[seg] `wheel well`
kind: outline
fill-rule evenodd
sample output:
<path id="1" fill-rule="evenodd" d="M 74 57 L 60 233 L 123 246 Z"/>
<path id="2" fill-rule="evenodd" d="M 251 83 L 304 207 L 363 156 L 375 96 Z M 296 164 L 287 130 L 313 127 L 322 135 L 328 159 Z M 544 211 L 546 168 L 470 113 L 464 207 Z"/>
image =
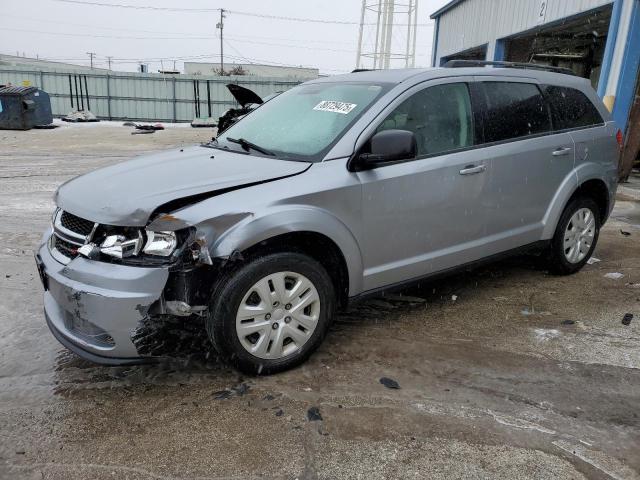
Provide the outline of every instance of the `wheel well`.
<path id="1" fill-rule="evenodd" d="M 344 256 L 339 248 L 328 236 L 315 232 L 292 232 L 270 238 L 250 247 L 242 252 L 243 257 L 248 258 L 278 252 L 295 252 L 307 255 L 320 263 L 325 268 L 332 279 L 338 296 L 339 305 L 345 307 L 348 300 L 349 281 L 347 265 Z"/>
<path id="2" fill-rule="evenodd" d="M 599 208 L 600 220 L 602 224 L 605 221 L 608 213 L 609 201 L 609 194 L 607 186 L 602 180 L 593 179 L 585 182 L 578 187 L 578 188 L 573 194 L 570 201 L 579 196 L 586 196 L 592 198 L 597 204 Z"/>

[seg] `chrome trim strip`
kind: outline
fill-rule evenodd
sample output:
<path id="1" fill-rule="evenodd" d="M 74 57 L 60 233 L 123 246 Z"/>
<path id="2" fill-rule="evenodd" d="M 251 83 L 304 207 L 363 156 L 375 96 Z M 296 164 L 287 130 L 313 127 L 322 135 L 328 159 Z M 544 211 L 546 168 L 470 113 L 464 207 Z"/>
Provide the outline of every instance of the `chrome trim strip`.
<path id="1" fill-rule="evenodd" d="M 59 232 L 55 230 L 54 229 L 53 233 L 56 237 L 62 240 L 72 244 L 80 247 L 81 246 L 85 245 L 87 243 L 79 242 L 75 237 L 73 238 L 68 238 L 63 232 Z"/>

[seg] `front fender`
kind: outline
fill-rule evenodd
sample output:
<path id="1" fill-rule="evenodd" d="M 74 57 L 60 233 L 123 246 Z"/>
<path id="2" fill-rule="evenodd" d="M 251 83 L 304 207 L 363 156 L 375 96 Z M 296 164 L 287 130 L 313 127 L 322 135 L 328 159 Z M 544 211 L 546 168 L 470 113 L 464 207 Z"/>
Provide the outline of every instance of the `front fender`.
<path id="1" fill-rule="evenodd" d="M 258 217 L 250 215 L 220 234 L 210 246 L 210 254 L 212 258 L 219 257 L 228 257 L 236 251 L 242 251 L 263 241 L 276 236 L 293 232 L 311 232 L 321 234 L 332 240 L 341 251 L 346 261 L 349 279 L 349 295 L 351 296 L 361 292 L 362 287 L 363 265 L 362 256 L 355 237 L 343 222 L 334 215 L 327 211 L 317 207 L 288 205 L 277 211 L 273 211 Z"/>

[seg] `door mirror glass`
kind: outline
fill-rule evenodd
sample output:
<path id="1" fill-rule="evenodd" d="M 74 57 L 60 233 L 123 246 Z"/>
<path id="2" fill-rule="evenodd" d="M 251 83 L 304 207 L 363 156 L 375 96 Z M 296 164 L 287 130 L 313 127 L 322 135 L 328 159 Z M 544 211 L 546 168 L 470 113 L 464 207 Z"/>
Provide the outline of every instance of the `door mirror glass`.
<path id="1" fill-rule="evenodd" d="M 415 158 L 417 151 L 417 146 L 415 134 L 407 130 L 385 130 L 377 133 L 370 139 L 368 152 L 360 154 L 360 166 L 362 169 L 373 168 L 378 164 L 395 161 L 406 160 Z"/>

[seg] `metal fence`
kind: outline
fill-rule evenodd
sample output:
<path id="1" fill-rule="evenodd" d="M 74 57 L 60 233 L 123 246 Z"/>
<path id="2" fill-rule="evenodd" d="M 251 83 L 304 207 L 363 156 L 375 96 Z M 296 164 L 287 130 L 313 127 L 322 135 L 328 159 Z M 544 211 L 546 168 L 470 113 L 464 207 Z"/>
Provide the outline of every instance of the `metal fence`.
<path id="1" fill-rule="evenodd" d="M 54 116 L 61 117 L 80 107 L 90 111 L 100 119 L 178 122 L 191 121 L 195 118 L 218 117 L 225 111 L 238 105 L 225 86 L 231 82 L 251 89 L 262 97 L 275 92 L 287 90 L 300 83 L 300 80 L 246 76 L 235 76 L 231 77 L 188 75 L 169 75 L 87 70 L 44 70 L 26 67 L 0 66 L 0 84 L 10 83 L 20 85 L 26 82 L 47 92 L 50 96 Z"/>

